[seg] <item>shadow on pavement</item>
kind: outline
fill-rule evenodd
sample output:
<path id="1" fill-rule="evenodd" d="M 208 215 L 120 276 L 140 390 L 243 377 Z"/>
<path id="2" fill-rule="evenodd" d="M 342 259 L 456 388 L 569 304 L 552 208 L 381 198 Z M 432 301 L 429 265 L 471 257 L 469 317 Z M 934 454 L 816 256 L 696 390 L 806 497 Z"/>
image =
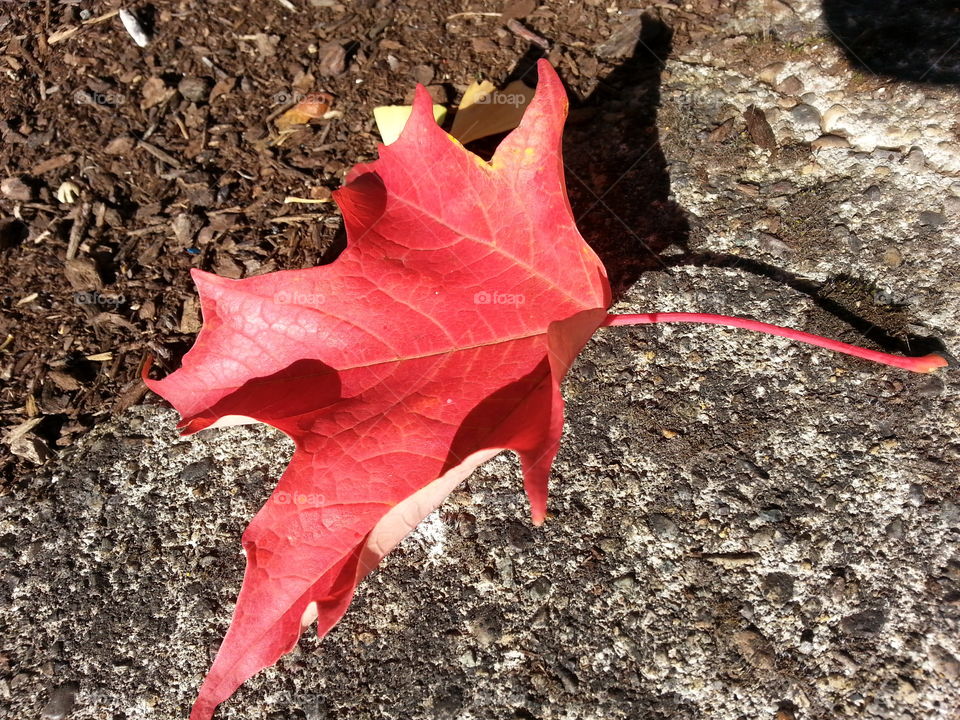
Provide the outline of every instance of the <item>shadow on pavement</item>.
<path id="1" fill-rule="evenodd" d="M 853 65 L 872 74 L 889 76 L 897 80 L 941 84 L 960 84 L 960 0 L 822 0 L 823 18 L 831 34 Z"/>

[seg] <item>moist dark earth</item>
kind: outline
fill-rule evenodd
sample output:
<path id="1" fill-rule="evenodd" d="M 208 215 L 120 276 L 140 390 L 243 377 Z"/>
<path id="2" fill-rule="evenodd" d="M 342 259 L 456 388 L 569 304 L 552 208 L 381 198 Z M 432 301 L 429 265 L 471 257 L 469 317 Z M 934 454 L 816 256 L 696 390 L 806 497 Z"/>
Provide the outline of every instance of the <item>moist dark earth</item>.
<path id="1" fill-rule="evenodd" d="M 535 81 L 534 60 L 548 57 L 569 89 L 571 111 L 563 142 L 570 201 L 582 232 L 607 265 L 620 312 L 703 311 L 750 316 L 894 353 L 957 352 L 960 295 L 960 9 L 955 3 L 771 0 L 664 2 L 338 2 L 334 0 L 191 1 L 131 4 L 150 42 L 139 48 L 120 22 L 116 2 L 0 2 L 0 717 L 183 718 L 226 628 L 242 575 L 239 536 L 282 470 L 290 443 L 264 428 L 238 428 L 177 438 L 174 415 L 139 380 L 148 356 L 161 374 L 176 368 L 201 324 L 190 268 L 237 278 L 333 261 L 344 243 L 339 214 L 328 198 L 351 166 L 377 156 L 373 107 L 408 102 L 417 81 L 451 109 L 473 79 Z M 247 683 L 217 717 L 279 718 L 952 718 L 960 711 L 960 575 L 958 485 L 960 395 L 953 370 L 916 376 L 777 340 L 710 328 L 605 329 L 586 347 L 565 385 L 568 421 L 546 526 L 531 527 L 512 456 L 487 464 L 364 582 L 346 618 L 322 643 L 305 636 L 298 650 Z M 311 92 L 332 95 L 328 116 L 281 137 L 275 119 Z M 496 137 L 473 148 L 489 154 Z"/>

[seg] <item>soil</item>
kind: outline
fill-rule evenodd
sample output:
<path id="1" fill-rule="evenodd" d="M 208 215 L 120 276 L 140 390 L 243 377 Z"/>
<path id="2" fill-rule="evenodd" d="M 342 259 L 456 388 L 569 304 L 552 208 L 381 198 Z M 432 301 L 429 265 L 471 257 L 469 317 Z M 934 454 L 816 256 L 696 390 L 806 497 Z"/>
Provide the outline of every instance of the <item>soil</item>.
<path id="1" fill-rule="evenodd" d="M 407 100 L 416 81 L 424 81 L 441 101 L 455 100 L 473 78 L 529 77 L 533 59 L 545 53 L 563 74 L 586 125 L 595 114 L 605 89 L 617 90 L 615 75 L 636 38 L 628 32 L 595 53 L 609 33 L 607 7 L 599 1 L 561 5 L 514 2 L 504 12 L 550 43 L 549 53 L 504 26 L 501 2 L 476 2 L 467 13 L 458 2 L 358 2 L 308 1 L 254 3 L 161 2 L 134 8 L 151 42 L 142 50 L 123 28 L 114 2 L 48 3 L 0 4 L 0 65 L 4 76 L 0 104 L 0 177 L 20 182 L 0 197 L 0 255 L 5 272 L 0 280 L 0 428 L 30 432 L 30 445 L 0 459 L 0 472 L 8 485 L 21 471 L 47 460 L 99 422 L 146 397 L 139 374 L 148 355 L 165 371 L 175 368 L 200 324 L 189 270 L 197 268 L 236 278 L 277 270 L 315 266 L 335 244 L 340 224 L 334 204 L 283 203 L 286 197 L 326 199 L 353 164 L 374 158 L 378 141 L 371 108 Z M 648 96 L 634 146 L 604 144 L 603 163 L 575 164 L 576 174 L 597 179 L 648 153 L 655 107 Z M 273 120 L 302 96 L 320 92 L 333 94 L 333 115 L 279 140 Z M 683 29 L 703 16 L 670 8 L 680 42 L 690 41 Z M 655 56 L 637 63 L 655 97 Z M 56 199 L 59 187 L 73 182 L 78 197 L 70 204 Z M 633 169 L 639 175 L 659 156 L 656 152 Z M 640 10 L 630 10 L 624 19 L 638 28 Z M 663 182 L 645 193 L 665 197 Z M 581 208 L 590 199 L 572 190 Z"/>

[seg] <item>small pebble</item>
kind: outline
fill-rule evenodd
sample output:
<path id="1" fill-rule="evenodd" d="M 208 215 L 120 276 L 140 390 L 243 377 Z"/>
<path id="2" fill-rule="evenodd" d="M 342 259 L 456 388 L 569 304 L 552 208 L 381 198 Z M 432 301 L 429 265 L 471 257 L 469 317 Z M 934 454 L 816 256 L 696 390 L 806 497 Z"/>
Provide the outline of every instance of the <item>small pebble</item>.
<path id="1" fill-rule="evenodd" d="M 802 92 L 803 88 L 803 83 L 795 75 L 791 75 L 778 83 L 775 88 L 778 92 L 789 95 L 796 95 Z"/>
<path id="2" fill-rule="evenodd" d="M 677 525 L 668 517 L 662 514 L 652 514 L 647 517 L 646 523 L 651 533 L 660 537 L 673 537 L 677 536 L 679 529 Z"/>
<path id="3" fill-rule="evenodd" d="M 886 621 L 886 617 L 884 612 L 880 610 L 867 610 L 842 618 L 840 625 L 842 631 L 855 637 L 863 637 L 873 635 L 881 631 Z"/>
<path id="4" fill-rule="evenodd" d="M 815 107 L 807 104 L 801 104 L 796 106 L 789 111 L 790 115 L 797 124 L 804 126 L 818 126 L 821 122 L 821 118 L 820 114 Z"/>
<path id="5" fill-rule="evenodd" d="M 901 266 L 903 263 L 903 256 L 899 249 L 895 247 L 890 247 L 883 252 L 882 259 L 883 263 L 889 267 L 894 268 Z"/>
<path id="6" fill-rule="evenodd" d="M 925 156 L 922 150 L 918 148 L 912 148 L 908 154 L 904 161 L 904 166 L 908 169 L 915 172 L 922 171 L 925 167 Z"/>
<path id="7" fill-rule="evenodd" d="M 760 238 L 760 248 L 764 251 L 772 255 L 779 257 L 783 257 L 792 252 L 790 246 L 775 236 L 768 233 L 761 233 Z"/>
<path id="8" fill-rule="evenodd" d="M 784 512 L 778 508 L 766 508 L 758 511 L 758 516 L 763 522 L 776 523 L 781 522 L 785 516 Z"/>
<path id="9" fill-rule="evenodd" d="M 810 147 L 816 150 L 821 149 L 834 149 L 849 148 L 850 144 L 847 139 L 836 135 L 823 135 L 812 142 Z"/>
<path id="10" fill-rule="evenodd" d="M 178 83 L 178 90 L 183 97 L 192 102 L 199 102 L 203 101 L 207 98 L 210 86 L 206 79 L 197 77 L 185 77 Z"/>
<path id="11" fill-rule="evenodd" d="M 797 189 L 795 184 L 786 180 L 780 180 L 767 187 L 767 194 L 774 196 L 794 194 Z"/>
<path id="12" fill-rule="evenodd" d="M 776 81 L 777 76 L 782 72 L 785 67 L 785 63 L 781 62 L 775 62 L 764 67 L 760 72 L 758 76 L 759 80 L 769 85 L 773 85 Z"/>
<path id="13" fill-rule="evenodd" d="M 32 198 L 32 192 L 29 186 L 17 177 L 8 177 L 0 182 L 0 192 L 6 197 L 12 200 L 19 201 L 30 201 Z"/>
<path id="14" fill-rule="evenodd" d="M 412 73 L 415 82 L 427 86 L 431 84 L 434 78 L 435 72 L 432 66 L 422 64 L 424 65 L 418 65 L 413 68 Z"/>
<path id="15" fill-rule="evenodd" d="M 329 42 L 318 47 L 318 71 L 321 76 L 332 77 L 340 75 L 344 73 L 346 69 L 346 50 L 341 44 L 334 42 Z"/>
<path id="16" fill-rule="evenodd" d="M 42 720 L 62 720 L 68 716 L 73 708 L 78 690 L 78 686 L 74 683 L 67 683 L 55 689 L 51 695 L 50 699 L 43 709 L 40 716 Z"/>
<path id="17" fill-rule="evenodd" d="M 930 211 L 924 211 L 919 214 L 919 220 L 922 225 L 936 229 L 947 223 L 947 218 L 942 213 Z"/>
<path id="18" fill-rule="evenodd" d="M 773 603 L 778 605 L 782 605 L 790 601 L 794 594 L 795 580 L 793 576 L 784 572 L 773 572 L 766 575 L 761 584 L 761 589 L 765 596 Z"/>
<path id="19" fill-rule="evenodd" d="M 873 151 L 870 155 L 870 157 L 881 162 L 894 163 L 899 160 L 899 154 L 895 151 L 880 148 Z"/>
<path id="20" fill-rule="evenodd" d="M 849 114 L 849 110 L 845 107 L 836 103 L 823 113 L 820 123 L 822 131 L 827 134 L 835 134 L 834 131 L 840 128 L 842 119 Z"/>

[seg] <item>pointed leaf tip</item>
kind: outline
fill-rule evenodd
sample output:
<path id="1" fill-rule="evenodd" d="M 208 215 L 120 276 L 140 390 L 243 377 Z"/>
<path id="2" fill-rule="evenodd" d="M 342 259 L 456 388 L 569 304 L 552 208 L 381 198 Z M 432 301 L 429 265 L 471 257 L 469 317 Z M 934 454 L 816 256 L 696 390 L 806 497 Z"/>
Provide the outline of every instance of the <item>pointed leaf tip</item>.
<path id="1" fill-rule="evenodd" d="M 434 111 L 433 99 L 424 85 L 417 83 L 410 117 L 401 131 L 398 142 L 410 137 L 423 133 L 429 134 L 435 132 L 435 128 L 440 130 Z"/>

